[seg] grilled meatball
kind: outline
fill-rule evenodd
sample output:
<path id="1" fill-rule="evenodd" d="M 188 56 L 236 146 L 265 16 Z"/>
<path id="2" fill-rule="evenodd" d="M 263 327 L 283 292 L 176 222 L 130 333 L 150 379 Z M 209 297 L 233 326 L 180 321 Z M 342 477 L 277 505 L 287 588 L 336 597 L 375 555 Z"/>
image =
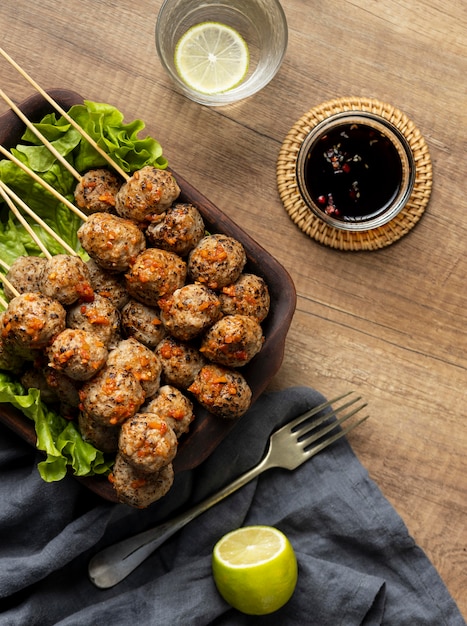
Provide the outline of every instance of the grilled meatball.
<path id="1" fill-rule="evenodd" d="M 116 211 L 122 217 L 139 222 L 149 221 L 169 208 L 178 197 L 180 193 L 180 189 L 174 177 L 170 172 L 150 166 L 146 166 L 134 173 L 130 179 L 122 185 L 116 197 Z"/>
<path id="2" fill-rule="evenodd" d="M 245 379 L 238 371 L 214 364 L 207 364 L 200 371 L 194 382 L 188 389 L 195 397 L 198 402 L 211 413 L 227 419 L 232 419 L 237 418 L 244 414 L 250 406 L 251 400 L 251 391 Z"/>
<path id="3" fill-rule="evenodd" d="M 112 214 L 99 212 L 91 214 L 83 225 L 78 229 L 77 234 L 82 247 L 97 264 L 104 269 L 117 272 L 124 272 L 136 258 L 145 248 L 146 244 L 144 235 L 138 227 L 131 221 Z"/>
<path id="4" fill-rule="evenodd" d="M 102 452 L 110 454 L 118 452 L 118 442 L 120 431 L 120 426 L 105 426 L 97 422 L 87 414 L 81 411 L 78 416 L 78 427 L 83 440 L 89 443 Z"/>
<path id="5" fill-rule="evenodd" d="M 47 349 L 47 354 L 49 361 L 48 366 L 65 374 L 71 379 L 83 381 L 93 377 L 105 364 L 107 359 L 108 351 L 104 344 L 95 333 L 83 330 L 67 328 L 54 338 L 54 339 Z"/>
<path id="6" fill-rule="evenodd" d="M 174 473 L 172 464 L 170 463 L 161 468 L 160 472 L 152 473 L 141 472 L 130 464 L 119 454 L 117 454 L 112 472 L 109 476 L 109 480 L 113 485 L 119 501 L 130 506 L 141 509 L 148 507 L 149 505 L 163 497 L 170 489 L 174 480 Z"/>
<path id="7" fill-rule="evenodd" d="M 223 234 L 212 234 L 203 238 L 189 254 L 188 259 L 188 274 L 193 281 L 201 283 L 213 289 L 219 289 L 236 281 L 240 275 L 246 263 L 246 254 L 242 244 L 235 239 Z"/>
<path id="8" fill-rule="evenodd" d="M 156 349 L 156 353 L 160 360 L 162 367 L 162 374 L 164 382 L 170 385 L 184 389 L 189 387 L 206 361 L 197 348 L 185 342 L 182 342 L 170 336 L 166 336 L 161 340 Z"/>
<path id="9" fill-rule="evenodd" d="M 59 402 L 59 397 L 56 390 L 50 387 L 43 371 L 35 367 L 30 367 L 20 376 L 20 381 L 24 388 L 28 390 L 34 388 L 40 391 L 41 400 L 47 404 L 54 404 Z"/>
<path id="10" fill-rule="evenodd" d="M 115 206 L 115 198 L 118 191 L 122 184 L 120 178 L 110 170 L 102 168 L 88 171 L 82 177 L 75 189 L 74 196 L 77 206 L 81 209 L 88 215 L 97 212 L 105 212 L 112 211 Z"/>
<path id="11" fill-rule="evenodd" d="M 120 338 L 120 314 L 110 301 L 103 296 L 95 295 L 93 302 L 76 304 L 69 308 L 67 313 L 66 320 L 67 326 L 74 329 L 79 329 L 94 333 L 103 343 L 108 348 L 114 347 L 118 342 Z"/>
<path id="12" fill-rule="evenodd" d="M 142 412 L 154 413 L 164 420 L 173 430 L 178 438 L 189 430 L 190 425 L 194 418 L 193 404 L 181 391 L 174 387 L 169 385 L 163 385 L 159 390 L 154 398 L 146 405 L 142 407 Z"/>
<path id="13" fill-rule="evenodd" d="M 205 234 L 205 224 L 198 210 L 192 204 L 186 203 L 178 203 L 167 210 L 160 220 L 152 222 L 148 227 L 146 231 L 146 236 L 149 242 L 156 247 L 170 251 L 182 256 L 187 255 L 189 251 L 195 247 Z"/>
<path id="14" fill-rule="evenodd" d="M 235 283 L 223 287 L 219 296 L 221 303 L 222 312 L 227 315 L 239 314 L 251 316 L 260 323 L 266 318 L 269 312 L 270 304 L 270 299 L 269 290 L 263 278 L 253 274 L 246 273 L 241 275 Z"/>
<path id="15" fill-rule="evenodd" d="M 158 308 L 148 306 L 135 300 L 131 299 L 123 308 L 121 312 L 121 323 L 124 334 L 128 337 L 132 337 L 150 348 L 154 349 L 163 338 L 166 332 L 160 318 L 160 312 Z"/>
<path id="16" fill-rule="evenodd" d="M 0 370 L 5 370 L 14 373 L 18 374 L 21 370 L 24 362 L 22 357 L 18 354 L 14 352 L 12 348 L 7 346 L 4 341 L 0 337 Z"/>
<path id="17" fill-rule="evenodd" d="M 93 259 L 89 259 L 87 265 L 90 276 L 90 280 L 94 293 L 106 298 L 111 302 L 116 309 L 122 309 L 129 300 L 129 296 L 121 276 L 112 272 L 103 269 L 98 266 Z"/>
<path id="18" fill-rule="evenodd" d="M 46 262 L 45 257 L 29 256 L 19 256 L 11 265 L 9 270 L 6 275 L 7 280 L 13 285 L 19 293 L 36 292 L 40 292 L 40 273 L 43 266 Z M 5 283 L 4 288 L 5 297 L 10 300 L 15 296 Z"/>
<path id="19" fill-rule="evenodd" d="M 85 382 L 80 391 L 80 408 L 99 424 L 106 426 L 115 426 L 130 418 L 139 410 L 145 399 L 144 391 L 136 376 L 130 371 L 113 366 L 106 366 L 93 378 Z"/>
<path id="20" fill-rule="evenodd" d="M 126 461 L 141 471 L 151 473 L 158 471 L 173 460 L 177 451 L 178 440 L 172 428 L 158 415 L 151 413 L 138 413 L 122 424 L 119 440 L 119 452 Z"/>
<path id="21" fill-rule="evenodd" d="M 201 333 L 221 317 L 220 301 L 216 293 L 204 285 L 196 284 L 187 284 L 175 291 L 170 297 L 162 299 L 159 303 L 161 310 L 161 319 L 167 331 L 176 338 L 185 341 L 189 341 Z"/>
<path id="22" fill-rule="evenodd" d="M 179 256 L 167 251 L 154 248 L 148 248 L 138 256 L 128 272 L 125 276 L 127 289 L 132 297 L 150 306 L 156 305 L 159 299 L 170 294 L 185 283 L 186 275 L 186 264 Z"/>
<path id="23" fill-rule="evenodd" d="M 79 390 L 81 384 L 79 381 L 73 380 L 61 372 L 57 371 L 47 367 L 42 370 L 49 388 L 58 396 L 60 403 L 60 414 L 65 417 L 74 418 L 77 412 L 78 407 L 80 403 Z"/>
<path id="24" fill-rule="evenodd" d="M 64 307 L 56 300 L 37 292 L 32 293 L 28 292 L 15 297 L 10 302 L 1 319 L 2 326 L 0 330 L 0 334 L 6 345 L 13 347 L 17 350 L 41 349 L 47 346 L 55 335 L 64 330 L 66 314 Z"/>
<path id="25" fill-rule="evenodd" d="M 18 374 L 21 370 L 23 366 L 24 360 L 21 354 L 17 351 L 15 351 L 15 345 L 8 345 L 2 336 L 3 320 L 5 312 L 0 312 L 0 370 L 6 370 Z"/>
<path id="26" fill-rule="evenodd" d="M 132 372 L 140 383 L 144 391 L 147 398 L 153 396 L 159 388 L 161 372 L 162 368 L 159 360 L 155 353 L 135 339 L 129 338 L 120 342 L 108 355 L 107 364 Z"/>
<path id="27" fill-rule="evenodd" d="M 211 361 L 230 367 L 241 367 L 247 363 L 260 351 L 264 341 L 262 330 L 260 325 L 254 318 L 243 315 L 230 315 L 222 318 L 218 321 L 207 331 L 202 340 L 200 348 L 200 352 Z"/>
<path id="28" fill-rule="evenodd" d="M 59 301 L 65 306 L 72 304 L 78 300 L 83 301 L 91 301 L 94 296 L 90 281 L 90 276 L 89 271 L 85 263 L 80 257 L 63 254 L 59 254 L 48 259 L 42 268 L 40 276 L 40 291 L 44 294 Z"/>

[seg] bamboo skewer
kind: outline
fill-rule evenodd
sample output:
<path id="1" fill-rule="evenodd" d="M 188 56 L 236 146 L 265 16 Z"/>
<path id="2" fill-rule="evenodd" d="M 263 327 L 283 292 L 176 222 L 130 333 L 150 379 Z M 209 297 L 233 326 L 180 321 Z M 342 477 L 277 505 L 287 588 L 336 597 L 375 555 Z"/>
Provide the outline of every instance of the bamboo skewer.
<path id="1" fill-rule="evenodd" d="M 7 309 L 8 307 L 8 303 L 5 299 L 0 296 L 0 304 L 3 308 Z M 0 266 L 2 267 L 8 272 L 10 268 L 10 266 L 2 260 L 0 258 Z M 0 277 L 4 276 L 0 274 Z"/>
<path id="2" fill-rule="evenodd" d="M 101 156 L 106 159 L 110 166 L 113 168 L 126 180 L 130 179 L 128 173 L 124 172 L 102 148 L 90 137 L 64 109 L 45 91 L 37 84 L 31 76 L 29 76 L 0 46 L 0 53 L 33 87 L 80 133 Z"/>
<path id="3" fill-rule="evenodd" d="M 10 209 L 34 241 L 38 246 L 44 255 L 48 258 L 52 256 L 38 236 L 29 224 L 21 214 L 5 190 L 4 185 L 2 181 L 0 181 L 0 194 L 4 199 L 8 205 Z"/>
<path id="4" fill-rule="evenodd" d="M 61 238 L 55 232 L 48 224 L 44 221 L 16 194 L 4 183 L 0 180 L 0 190 L 3 191 L 1 195 L 5 197 L 4 193 L 8 195 L 13 200 L 26 212 L 52 237 L 71 255 L 76 256 L 77 252 Z M 43 251 L 41 246 L 43 253 L 50 258 L 51 254 L 47 251 Z M 40 245 L 37 241 L 38 245 Z"/>
<path id="5" fill-rule="evenodd" d="M 8 287 L 15 297 L 20 295 L 19 291 L 16 289 L 6 277 L 6 276 L 0 273 L 0 279 L 3 283 L 4 285 Z"/>
<path id="6" fill-rule="evenodd" d="M 74 205 L 66 198 L 60 194 L 50 185 L 18 159 L 15 157 L 0 144 L 0 152 L 22 169 L 32 178 L 41 185 L 61 202 L 64 204 L 84 221 L 87 221 L 87 216 Z"/>
<path id="7" fill-rule="evenodd" d="M 5 309 L 9 308 L 8 307 L 8 303 L 4 298 L 0 296 L 0 305 Z M 7 263 L 0 259 L 0 266 L 4 268 L 7 272 L 10 270 L 10 267 Z M 4 275 L 0 273 L 0 281 L 3 282 L 4 280 L 8 282 L 9 282 Z M 12 284 L 8 285 L 9 286 Z M 6 286 L 6 282 L 5 283 Z"/>
<path id="8" fill-rule="evenodd" d="M 34 125 L 5 93 L 1 88 L 0 91 L 0 96 L 10 107 L 15 113 L 25 124 L 40 140 L 70 173 L 75 177 L 78 182 L 80 182 L 82 178 L 81 174 L 64 158 L 46 138 Z"/>

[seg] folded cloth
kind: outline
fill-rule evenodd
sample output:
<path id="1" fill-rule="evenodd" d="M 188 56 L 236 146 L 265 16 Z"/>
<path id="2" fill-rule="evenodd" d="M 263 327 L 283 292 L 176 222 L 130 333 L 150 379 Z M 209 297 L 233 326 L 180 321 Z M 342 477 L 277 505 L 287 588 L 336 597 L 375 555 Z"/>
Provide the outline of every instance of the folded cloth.
<path id="1" fill-rule="evenodd" d="M 325 399 L 310 388 L 296 387 L 262 396 L 214 452 L 198 469 L 178 474 L 174 486 L 165 498 L 143 511 L 102 501 L 71 477 L 48 485 L 41 480 L 36 469 L 39 454 L 2 426 L 0 432 L 0 582 L 0 626 L 66 626 L 111 624 L 221 626 L 263 625 L 370 626 L 383 625 L 400 626 L 465 626 L 465 621 L 432 564 L 410 536 L 404 524 L 357 459 L 344 437 L 293 472 L 271 469 L 196 519 L 164 544 L 124 581 L 109 590 L 97 590 L 87 578 L 87 565 L 92 555 L 108 544 L 145 529 L 210 494 L 257 463 L 263 455 L 267 439 L 274 429 Z M 241 525 L 272 524 L 287 534 L 296 552 L 299 566 L 298 585 L 290 601 L 279 612 L 263 617 L 246 616 L 229 607 L 218 594 L 211 575 L 211 552 L 216 541 L 225 533 Z"/>

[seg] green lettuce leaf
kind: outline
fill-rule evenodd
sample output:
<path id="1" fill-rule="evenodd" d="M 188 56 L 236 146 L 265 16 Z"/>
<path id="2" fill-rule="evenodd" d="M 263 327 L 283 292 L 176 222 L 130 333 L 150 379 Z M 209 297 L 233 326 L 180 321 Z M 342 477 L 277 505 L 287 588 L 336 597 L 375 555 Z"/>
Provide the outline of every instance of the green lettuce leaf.
<path id="1" fill-rule="evenodd" d="M 0 402 L 9 403 L 19 410 L 30 419 L 34 421 L 37 438 L 37 448 L 45 453 L 46 457 L 38 466 L 41 477 L 48 482 L 60 480 L 66 475 L 69 466 L 76 476 L 87 476 L 107 473 L 113 464 L 101 452 L 83 440 L 75 424 L 65 419 L 46 406 L 40 399 L 40 392 L 36 389 L 25 390 L 20 383 L 6 373 L 0 372 Z"/>
<path id="2" fill-rule="evenodd" d="M 37 447 L 45 453 L 46 459 L 37 466 L 42 478 L 47 481 L 61 480 L 70 468 L 77 477 L 108 473 L 112 464 L 93 446 L 83 441 L 75 424 L 65 419 L 49 408 L 41 401 L 39 391 L 34 389 L 27 391 L 10 375 L 0 371 L 0 402 L 9 402 L 34 422 L 37 436 Z M 139 136 L 146 126 L 140 119 L 125 124 L 122 113 L 111 105 L 86 101 L 81 105 L 74 105 L 68 113 L 115 161 L 124 171 L 130 173 L 147 165 L 165 169 L 168 165 L 159 142 L 152 138 Z M 83 257 L 88 258 L 80 246 L 77 234 L 81 221 L 77 215 L 35 181 L 17 165 L 6 158 L 0 161 L 0 179 L 11 189 L 63 240 Z M 108 166 L 107 162 L 66 119 L 51 112 L 35 125 L 46 138 L 71 165 L 81 173 L 94 168 Z M 20 144 L 11 150 L 15 157 L 39 175 L 64 197 L 73 202 L 76 183 L 74 176 L 55 158 L 30 129 L 26 129 Z M 0 196 L 0 259 L 9 265 L 19 256 L 28 255 L 42 256 L 41 249 L 12 214 L 7 205 Z M 32 228 L 52 254 L 64 253 L 63 247 L 40 226 L 28 217 Z M 0 298 L 6 299 L 0 282 Z"/>

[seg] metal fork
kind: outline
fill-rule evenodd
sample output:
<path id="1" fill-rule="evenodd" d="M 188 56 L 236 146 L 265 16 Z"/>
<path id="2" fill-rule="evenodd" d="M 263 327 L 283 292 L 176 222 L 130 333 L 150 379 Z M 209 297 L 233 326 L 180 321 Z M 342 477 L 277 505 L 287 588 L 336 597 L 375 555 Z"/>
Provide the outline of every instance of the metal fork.
<path id="1" fill-rule="evenodd" d="M 221 490 L 185 512 L 166 522 L 108 547 L 95 555 L 89 563 L 88 572 L 90 580 L 99 588 L 110 588 L 123 580 L 166 540 L 199 515 L 239 489 L 261 473 L 271 468 L 276 467 L 293 470 L 342 437 L 367 419 L 368 415 L 342 428 L 340 426 L 366 406 L 366 402 L 358 404 L 362 397 L 357 397 L 348 401 L 339 407 L 314 420 L 309 419 L 332 406 L 331 405 L 349 396 L 352 391 L 313 408 L 284 425 L 270 436 L 268 449 L 261 462 Z M 338 413 L 348 411 L 341 417 L 337 418 Z M 332 416 L 337 417 L 327 424 Z"/>

